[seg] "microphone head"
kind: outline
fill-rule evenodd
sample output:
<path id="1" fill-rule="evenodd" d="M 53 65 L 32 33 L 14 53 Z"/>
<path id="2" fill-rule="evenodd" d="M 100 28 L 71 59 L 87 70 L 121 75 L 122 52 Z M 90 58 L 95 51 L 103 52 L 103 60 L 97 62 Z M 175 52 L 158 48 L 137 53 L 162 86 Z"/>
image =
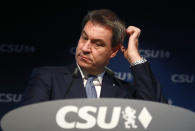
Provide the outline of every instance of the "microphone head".
<path id="1" fill-rule="evenodd" d="M 72 76 L 76 78 L 77 76 L 78 78 L 79 70 L 77 67 L 74 69 L 74 73 L 73 71 Z"/>

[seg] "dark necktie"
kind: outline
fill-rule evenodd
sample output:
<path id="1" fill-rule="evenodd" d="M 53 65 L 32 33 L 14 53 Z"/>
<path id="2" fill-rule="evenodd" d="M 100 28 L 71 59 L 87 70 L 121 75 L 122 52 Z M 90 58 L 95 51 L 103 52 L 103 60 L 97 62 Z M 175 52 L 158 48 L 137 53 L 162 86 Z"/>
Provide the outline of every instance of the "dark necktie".
<path id="1" fill-rule="evenodd" d="M 95 87 L 93 83 L 93 80 L 97 77 L 93 76 L 90 76 L 90 78 L 89 76 L 86 84 L 86 88 L 85 86 L 86 90 L 87 98 L 97 98 L 97 95 Z"/>

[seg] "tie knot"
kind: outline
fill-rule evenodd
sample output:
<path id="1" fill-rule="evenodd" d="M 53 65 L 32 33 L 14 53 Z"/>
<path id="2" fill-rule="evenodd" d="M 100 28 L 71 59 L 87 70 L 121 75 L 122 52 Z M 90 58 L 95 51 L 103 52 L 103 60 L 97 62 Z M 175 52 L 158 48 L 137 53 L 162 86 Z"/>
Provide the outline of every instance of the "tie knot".
<path id="1" fill-rule="evenodd" d="M 91 81 L 92 81 L 97 78 L 97 76 L 91 75 L 90 75 L 86 78 Z"/>

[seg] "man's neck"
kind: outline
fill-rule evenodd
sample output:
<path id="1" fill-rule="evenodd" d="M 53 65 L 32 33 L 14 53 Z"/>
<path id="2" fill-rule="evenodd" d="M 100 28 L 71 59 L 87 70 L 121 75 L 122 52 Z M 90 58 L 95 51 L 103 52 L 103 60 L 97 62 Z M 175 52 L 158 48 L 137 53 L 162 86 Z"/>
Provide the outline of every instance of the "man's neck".
<path id="1" fill-rule="evenodd" d="M 96 71 L 92 70 L 94 71 L 87 70 L 81 67 L 77 64 L 78 67 L 82 75 L 86 76 L 87 75 L 93 75 L 98 76 L 98 75 L 103 73 L 105 70 L 105 69 L 100 70 Z"/>

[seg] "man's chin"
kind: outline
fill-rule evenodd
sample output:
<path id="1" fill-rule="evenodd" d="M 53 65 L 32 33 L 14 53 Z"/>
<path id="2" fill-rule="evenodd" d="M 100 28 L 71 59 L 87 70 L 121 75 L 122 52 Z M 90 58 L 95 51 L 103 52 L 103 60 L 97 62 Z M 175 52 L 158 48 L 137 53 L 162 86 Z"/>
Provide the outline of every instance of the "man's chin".
<path id="1" fill-rule="evenodd" d="M 81 68 L 86 69 L 90 69 L 92 66 L 92 64 L 84 62 L 77 62 L 77 63 Z"/>

